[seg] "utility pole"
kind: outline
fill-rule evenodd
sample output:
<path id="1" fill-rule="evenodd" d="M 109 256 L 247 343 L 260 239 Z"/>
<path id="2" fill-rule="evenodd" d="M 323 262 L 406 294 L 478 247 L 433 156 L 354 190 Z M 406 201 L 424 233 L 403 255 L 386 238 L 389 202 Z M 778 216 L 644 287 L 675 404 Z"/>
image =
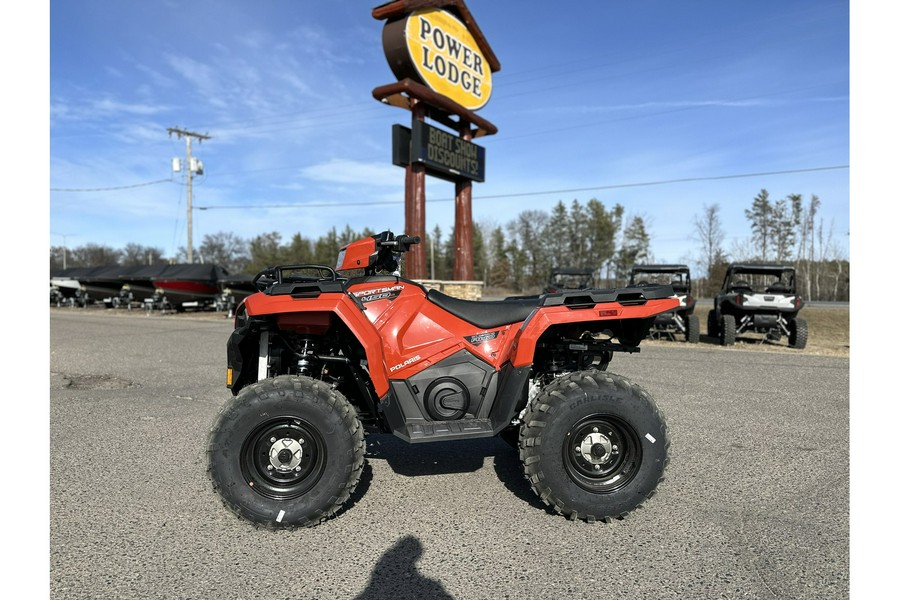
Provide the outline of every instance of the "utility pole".
<path id="1" fill-rule="evenodd" d="M 197 138 L 200 143 L 211 136 L 183 130 L 178 128 L 167 128 L 169 135 L 176 134 L 179 139 L 186 138 L 187 183 L 187 259 L 188 263 L 193 263 L 192 221 L 192 180 L 195 169 L 192 159 L 191 150 L 191 143 L 193 138 Z"/>
<path id="2" fill-rule="evenodd" d="M 51 232 L 51 234 L 61 236 L 63 239 L 63 269 L 67 268 L 66 256 L 67 254 L 67 237 L 71 237 L 75 234 L 63 234 L 59 233 Z"/>

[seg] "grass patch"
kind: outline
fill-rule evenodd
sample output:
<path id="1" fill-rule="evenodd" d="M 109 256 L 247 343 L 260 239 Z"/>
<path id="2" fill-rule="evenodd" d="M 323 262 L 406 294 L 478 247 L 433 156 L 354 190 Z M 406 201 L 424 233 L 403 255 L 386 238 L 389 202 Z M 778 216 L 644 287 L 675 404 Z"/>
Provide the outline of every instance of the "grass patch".
<path id="1" fill-rule="evenodd" d="M 811 354 L 834 355 L 849 355 L 850 340 L 849 306 L 825 307 L 821 306 L 807 307 L 801 309 L 798 317 L 806 320 L 808 325 L 808 346 L 803 350 L 788 348 L 785 339 L 780 343 L 755 343 L 761 336 L 754 334 L 739 339 L 735 346 L 742 349 L 751 349 L 777 351 L 781 350 Z M 717 340 L 706 335 L 707 316 L 712 307 L 708 305 L 700 306 L 695 307 L 695 314 L 699 317 L 701 325 L 701 343 L 718 344 Z"/>

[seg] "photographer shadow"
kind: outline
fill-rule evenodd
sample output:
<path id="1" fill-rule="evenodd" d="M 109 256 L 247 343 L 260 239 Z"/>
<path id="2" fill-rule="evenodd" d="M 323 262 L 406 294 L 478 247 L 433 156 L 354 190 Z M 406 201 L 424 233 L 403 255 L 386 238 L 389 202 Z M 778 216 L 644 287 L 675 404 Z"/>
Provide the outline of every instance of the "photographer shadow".
<path id="1" fill-rule="evenodd" d="M 418 571 L 416 564 L 425 551 L 419 539 L 411 535 L 406 535 L 383 554 L 373 570 L 366 589 L 353 599 L 356 600 L 418 600 L 426 598 L 430 600 L 453 600 L 453 596 L 446 590 L 440 581 L 425 576 Z"/>

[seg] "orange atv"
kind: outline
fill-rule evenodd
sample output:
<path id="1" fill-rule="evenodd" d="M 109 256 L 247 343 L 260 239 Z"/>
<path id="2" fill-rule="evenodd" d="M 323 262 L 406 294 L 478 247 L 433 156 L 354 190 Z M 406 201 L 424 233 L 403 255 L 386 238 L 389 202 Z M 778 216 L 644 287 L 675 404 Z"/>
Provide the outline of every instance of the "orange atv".
<path id="1" fill-rule="evenodd" d="M 541 500 L 560 514 L 589 521 L 623 517 L 654 494 L 668 462 L 669 439 L 665 419 L 647 392 L 623 377 L 605 372 L 615 352 L 637 352 L 656 315 L 678 307 L 671 285 L 602 290 L 582 289 L 495 301 L 466 301 L 429 289 L 398 274 L 401 257 L 419 238 L 385 232 L 342 247 L 335 268 L 319 265 L 278 266 L 259 273 L 253 281 L 260 291 L 247 297 L 235 311 L 235 328 L 227 344 L 227 385 L 235 396 L 223 407 L 210 434 L 208 446 L 209 474 L 226 507 L 252 523 L 272 529 L 312 526 L 333 515 L 348 500 L 362 474 L 366 432 L 391 433 L 411 444 L 501 436 L 517 445 L 526 478 Z"/>

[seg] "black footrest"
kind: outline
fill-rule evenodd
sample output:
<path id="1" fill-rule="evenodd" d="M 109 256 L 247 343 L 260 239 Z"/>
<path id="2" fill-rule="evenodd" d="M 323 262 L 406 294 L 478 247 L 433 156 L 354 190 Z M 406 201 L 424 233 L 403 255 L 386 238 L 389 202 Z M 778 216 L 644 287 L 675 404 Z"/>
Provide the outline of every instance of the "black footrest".
<path id="1" fill-rule="evenodd" d="M 430 422 L 418 422 L 408 423 L 404 430 L 394 432 L 397 436 L 411 443 L 465 439 L 473 438 L 490 437 L 494 435 L 492 424 L 489 419 L 465 419 L 454 421 Z"/>

